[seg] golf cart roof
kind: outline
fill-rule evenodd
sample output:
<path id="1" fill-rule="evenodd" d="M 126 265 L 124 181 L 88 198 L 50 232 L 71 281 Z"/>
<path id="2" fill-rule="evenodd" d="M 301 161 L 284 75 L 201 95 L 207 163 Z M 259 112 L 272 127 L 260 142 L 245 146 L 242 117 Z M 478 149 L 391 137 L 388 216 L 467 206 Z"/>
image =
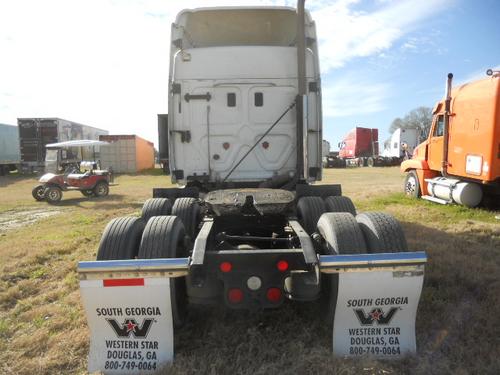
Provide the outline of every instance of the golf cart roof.
<path id="1" fill-rule="evenodd" d="M 96 146 L 100 146 L 109 145 L 110 143 L 102 141 L 94 140 L 70 140 L 72 141 L 67 141 L 63 142 L 47 144 L 45 148 L 60 148 L 75 147 Z"/>

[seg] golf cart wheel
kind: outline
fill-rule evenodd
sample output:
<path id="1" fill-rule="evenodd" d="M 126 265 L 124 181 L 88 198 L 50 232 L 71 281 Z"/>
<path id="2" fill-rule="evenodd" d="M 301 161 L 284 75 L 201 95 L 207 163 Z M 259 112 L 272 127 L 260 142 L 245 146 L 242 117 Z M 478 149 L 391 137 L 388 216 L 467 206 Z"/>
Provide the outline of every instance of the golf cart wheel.
<path id="1" fill-rule="evenodd" d="M 44 195 L 45 191 L 45 186 L 41 185 L 36 185 L 32 190 L 32 195 L 35 200 L 39 201 L 43 201 L 45 197 Z"/>
<path id="2" fill-rule="evenodd" d="M 381 212 L 366 212 L 356 216 L 356 220 L 362 230 L 369 253 L 391 253 L 408 251 L 406 239 L 402 228 L 400 224 L 392 215 Z"/>
<path id="3" fill-rule="evenodd" d="M 346 212 L 350 213 L 354 216 L 356 216 L 356 210 L 354 205 L 351 199 L 347 197 L 343 196 L 330 196 L 325 199 L 326 212 Z"/>
<path id="4" fill-rule="evenodd" d="M 196 198 L 183 198 L 177 198 L 174 203 L 171 214 L 178 217 L 182 222 L 184 226 L 186 235 L 189 236 L 192 241 L 195 239 L 198 226 L 200 219 L 200 207 Z"/>
<path id="5" fill-rule="evenodd" d="M 323 254 L 327 255 L 350 254 L 357 254 L 366 252 L 366 246 L 363 234 L 354 216 L 346 212 L 336 212 L 334 213 L 325 213 L 320 218 L 317 225 L 317 229 L 323 240 Z M 323 317 L 328 325 L 332 325 L 335 312 L 338 290 L 338 274 L 321 274 L 321 291 L 320 304 Z"/>
<path id="6" fill-rule="evenodd" d="M 300 223 L 308 234 L 313 234 L 316 230 L 317 224 L 319 219 L 324 212 L 325 214 L 325 203 L 321 197 L 303 197 L 298 200 L 297 206 L 297 216 Z"/>
<path id="7" fill-rule="evenodd" d="M 109 193 L 109 187 L 107 182 L 102 181 L 97 183 L 93 190 L 94 195 L 97 197 L 103 197 L 108 195 Z"/>
<path id="8" fill-rule="evenodd" d="M 142 218 L 146 223 L 151 217 L 156 216 L 163 216 L 170 215 L 172 211 L 172 205 L 171 201 L 167 198 L 149 198 L 144 204 L 142 208 Z"/>
<path id="9" fill-rule="evenodd" d="M 408 196 L 412 198 L 418 198 L 421 196 L 421 192 L 419 180 L 416 171 L 412 170 L 407 173 L 404 183 L 404 193 Z"/>
<path id="10" fill-rule="evenodd" d="M 50 186 L 44 189 L 44 197 L 47 202 L 51 204 L 55 204 L 59 202 L 62 198 L 62 191 L 59 187 L 55 186 Z"/>
<path id="11" fill-rule="evenodd" d="M 180 218 L 176 216 L 154 216 L 149 219 L 144 230 L 141 241 L 138 256 L 139 259 L 177 258 L 188 257 L 188 252 L 184 245 L 185 230 L 182 222 Z M 184 324 L 187 311 L 188 298 L 187 300 L 186 277 L 170 278 L 171 305 L 174 327 L 178 328 Z"/>
<path id="12" fill-rule="evenodd" d="M 144 227 L 144 223 L 142 219 L 137 217 L 120 217 L 112 220 L 108 223 L 102 235 L 97 254 L 97 260 L 109 260 L 132 259 L 137 255 L 142 234 Z"/>
<path id="13" fill-rule="evenodd" d="M 80 193 L 86 197 L 90 197 L 94 195 L 94 191 L 92 190 L 81 190 Z"/>

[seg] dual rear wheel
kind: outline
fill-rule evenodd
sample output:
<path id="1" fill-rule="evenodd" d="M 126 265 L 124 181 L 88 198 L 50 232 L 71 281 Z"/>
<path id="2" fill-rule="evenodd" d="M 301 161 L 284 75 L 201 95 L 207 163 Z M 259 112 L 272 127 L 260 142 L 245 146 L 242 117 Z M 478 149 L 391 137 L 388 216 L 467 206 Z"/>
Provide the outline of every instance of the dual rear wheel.
<path id="1" fill-rule="evenodd" d="M 190 198 L 178 198 L 172 206 L 169 200 L 165 198 L 154 198 L 149 200 L 144 204 L 141 217 L 122 217 L 111 220 L 106 227 L 101 239 L 96 260 L 142 259 L 173 258 L 181 258 L 189 256 L 188 244 L 191 236 L 195 236 L 199 222 L 200 207 L 196 199 Z M 170 295 L 174 328 L 184 325 L 187 309 L 186 277 L 182 277 L 170 278 Z"/>
<path id="2" fill-rule="evenodd" d="M 297 204 L 297 216 L 299 221 L 308 234 L 316 232 L 318 220 L 324 212 L 346 212 L 356 216 L 356 210 L 354 205 L 350 198 L 343 196 L 330 196 L 325 198 L 312 196 L 314 197 L 304 197 L 300 198 Z"/>
<path id="3" fill-rule="evenodd" d="M 321 243 L 321 254 L 326 255 L 375 253 L 403 252 L 408 250 L 407 243 L 402 229 L 398 221 L 391 215 L 380 212 L 369 212 L 357 214 L 354 204 L 348 197 L 340 196 L 331 196 L 324 199 L 320 197 L 306 197 L 300 198 L 297 207 L 297 216 L 304 229 L 311 235 L 318 232 Z M 338 288 L 339 274 L 322 274 L 320 306 L 325 319 L 329 324 L 333 324 Z"/>
<path id="4" fill-rule="evenodd" d="M 318 221 L 317 230 L 321 237 L 323 254 L 328 255 L 374 253 L 380 253 L 403 252 L 408 250 L 404 233 L 398 221 L 391 215 L 380 212 L 368 212 L 359 214 L 355 216 L 347 212 L 324 213 Z M 323 316 L 328 324 L 333 324 L 338 290 L 339 274 L 322 274 L 320 303 Z"/>
<path id="5" fill-rule="evenodd" d="M 146 201 L 141 217 L 123 217 L 112 220 L 107 226 L 101 239 L 97 256 L 97 260 L 131 259 L 180 258 L 189 256 L 189 243 L 195 238 L 199 222 L 200 208 L 195 198 L 178 198 L 172 206 L 168 200 L 157 200 Z M 325 255 L 395 252 L 407 251 L 407 243 L 401 226 L 393 216 L 379 212 L 356 213 L 354 206 L 348 197 L 329 197 L 324 200 L 319 197 L 304 197 L 299 200 L 297 207 L 297 215 L 308 234 L 319 233 L 321 253 Z M 175 328 L 184 324 L 187 307 L 186 277 L 177 277 L 170 280 L 172 313 Z M 338 274 L 328 275 L 324 274 L 321 283 L 322 290 L 320 302 L 323 315 L 329 324 L 333 324 L 338 288 Z"/>

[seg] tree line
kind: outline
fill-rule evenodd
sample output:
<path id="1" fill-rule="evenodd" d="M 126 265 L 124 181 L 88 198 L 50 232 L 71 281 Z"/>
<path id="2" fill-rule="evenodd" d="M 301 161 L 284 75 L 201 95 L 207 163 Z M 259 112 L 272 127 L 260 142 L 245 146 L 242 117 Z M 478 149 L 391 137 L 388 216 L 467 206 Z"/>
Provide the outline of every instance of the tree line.
<path id="1" fill-rule="evenodd" d="M 412 110 L 406 114 L 403 118 L 398 117 L 393 120 L 390 126 L 389 131 L 392 135 L 396 129 L 412 129 L 417 128 L 420 132 L 420 140 L 426 139 L 430 129 L 432 122 L 432 109 L 429 107 L 422 106 Z M 390 142 L 390 138 L 383 143 L 387 144 Z"/>

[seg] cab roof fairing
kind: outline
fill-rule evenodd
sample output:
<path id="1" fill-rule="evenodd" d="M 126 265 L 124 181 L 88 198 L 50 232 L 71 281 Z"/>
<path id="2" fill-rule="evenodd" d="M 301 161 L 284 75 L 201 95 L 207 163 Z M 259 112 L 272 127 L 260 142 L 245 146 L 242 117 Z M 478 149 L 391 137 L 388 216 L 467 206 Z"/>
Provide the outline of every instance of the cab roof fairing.
<path id="1" fill-rule="evenodd" d="M 171 28 L 171 60 L 177 51 L 192 48 L 219 46 L 253 45 L 296 46 L 296 9 L 289 7 L 210 7 L 181 10 Z M 306 38 L 316 41 L 315 23 L 306 9 L 305 13 L 306 21 Z M 242 23 L 248 23 L 242 31 Z M 228 16 L 229 12 L 233 12 L 232 16 Z"/>

